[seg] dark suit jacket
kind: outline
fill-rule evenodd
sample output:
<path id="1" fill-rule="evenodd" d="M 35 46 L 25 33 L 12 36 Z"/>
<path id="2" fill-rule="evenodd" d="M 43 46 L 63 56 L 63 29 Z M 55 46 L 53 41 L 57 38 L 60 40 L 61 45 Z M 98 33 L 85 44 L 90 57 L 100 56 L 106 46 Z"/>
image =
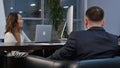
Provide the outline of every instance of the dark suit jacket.
<path id="1" fill-rule="evenodd" d="M 107 32 L 101 27 L 93 27 L 85 31 L 82 31 L 72 32 L 69 37 L 65 45 L 65 46 L 58 50 L 50 56 L 48 57 L 49 59 L 64 60 L 81 60 L 90 59 L 103 58 L 114 57 L 116 55 L 118 47 L 118 43 L 117 36 L 110 34 Z"/>

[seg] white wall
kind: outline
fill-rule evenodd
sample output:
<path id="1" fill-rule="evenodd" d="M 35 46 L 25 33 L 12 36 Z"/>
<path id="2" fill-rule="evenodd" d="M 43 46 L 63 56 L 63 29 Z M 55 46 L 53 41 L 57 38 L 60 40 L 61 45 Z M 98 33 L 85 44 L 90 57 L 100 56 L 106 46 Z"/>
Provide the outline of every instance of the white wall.
<path id="1" fill-rule="evenodd" d="M 3 0 L 0 0 L 0 39 L 3 39 L 4 38 L 5 26 L 6 23 L 5 18 L 5 14 L 4 9 Z"/>
<path id="2" fill-rule="evenodd" d="M 104 9 L 105 13 L 105 19 L 106 23 L 104 27 L 106 30 L 107 31 L 113 34 L 120 35 L 120 6 L 119 8 L 120 4 L 120 0 L 87 0 L 87 7 L 96 6 L 96 5 L 99 6 Z"/>

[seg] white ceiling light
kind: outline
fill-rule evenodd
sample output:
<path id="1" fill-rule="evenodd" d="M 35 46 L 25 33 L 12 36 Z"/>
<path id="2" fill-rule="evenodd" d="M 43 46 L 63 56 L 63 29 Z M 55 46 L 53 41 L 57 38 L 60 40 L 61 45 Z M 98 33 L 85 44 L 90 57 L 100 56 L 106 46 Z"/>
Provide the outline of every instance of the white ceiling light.
<path id="1" fill-rule="evenodd" d="M 13 7 L 10 7 L 11 10 L 13 10 Z"/>
<path id="2" fill-rule="evenodd" d="M 32 7 L 37 6 L 35 5 L 37 4 L 33 3 L 29 5 Z"/>
<path id="3" fill-rule="evenodd" d="M 39 11 L 42 11 L 42 9 L 39 9 Z"/>
<path id="4" fill-rule="evenodd" d="M 70 6 L 65 6 L 62 8 L 68 8 Z"/>
<path id="5" fill-rule="evenodd" d="M 23 13 L 23 11 L 19 11 L 19 13 Z"/>

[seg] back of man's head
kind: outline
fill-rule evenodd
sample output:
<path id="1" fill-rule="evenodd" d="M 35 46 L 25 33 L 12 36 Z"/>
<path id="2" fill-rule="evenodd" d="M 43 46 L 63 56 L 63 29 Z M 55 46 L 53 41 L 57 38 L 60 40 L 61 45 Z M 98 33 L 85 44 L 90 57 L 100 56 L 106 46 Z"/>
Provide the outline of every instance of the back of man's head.
<path id="1" fill-rule="evenodd" d="M 103 20 L 104 16 L 104 12 L 102 8 L 95 6 L 92 7 L 87 9 L 89 10 L 86 11 L 86 15 L 90 21 L 98 22 L 99 21 Z"/>

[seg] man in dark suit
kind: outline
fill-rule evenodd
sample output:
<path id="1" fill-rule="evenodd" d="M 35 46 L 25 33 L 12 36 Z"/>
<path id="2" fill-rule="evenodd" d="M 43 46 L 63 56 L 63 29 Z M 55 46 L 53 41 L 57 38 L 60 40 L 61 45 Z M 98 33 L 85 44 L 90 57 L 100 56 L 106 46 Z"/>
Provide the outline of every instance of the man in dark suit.
<path id="1" fill-rule="evenodd" d="M 89 8 L 86 12 L 86 16 L 84 20 L 84 23 L 87 29 L 88 30 L 80 31 L 72 32 L 69 37 L 64 47 L 61 48 L 54 53 L 50 56 L 48 57 L 49 59 L 64 60 L 79 60 L 92 59 L 103 58 L 107 58 L 114 57 L 116 55 L 118 47 L 118 43 L 117 36 L 111 34 L 105 31 L 103 27 L 104 25 L 104 12 L 102 8 L 96 6 Z"/>

